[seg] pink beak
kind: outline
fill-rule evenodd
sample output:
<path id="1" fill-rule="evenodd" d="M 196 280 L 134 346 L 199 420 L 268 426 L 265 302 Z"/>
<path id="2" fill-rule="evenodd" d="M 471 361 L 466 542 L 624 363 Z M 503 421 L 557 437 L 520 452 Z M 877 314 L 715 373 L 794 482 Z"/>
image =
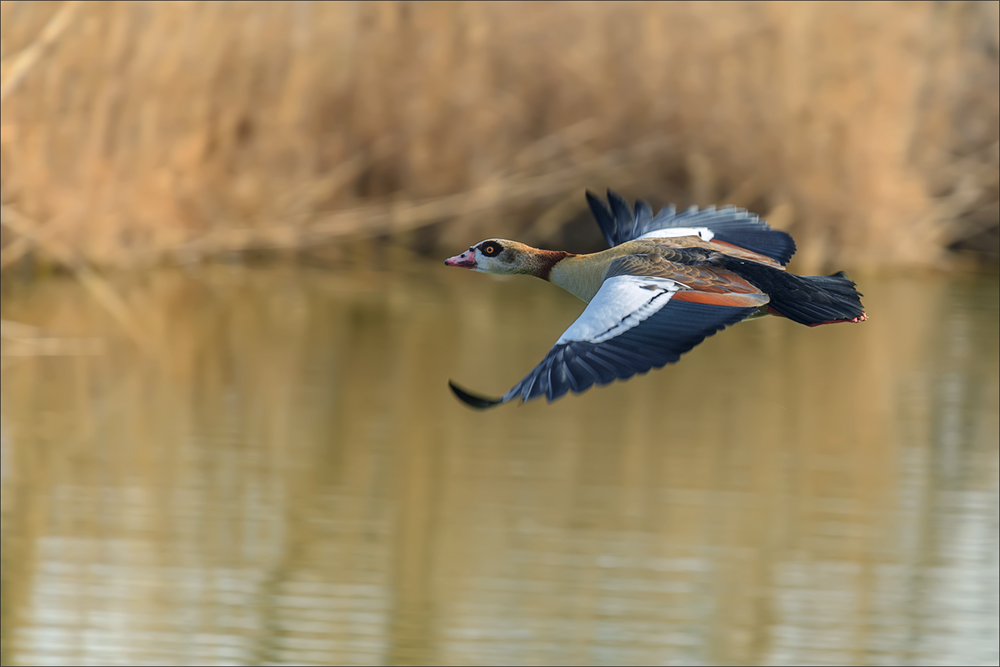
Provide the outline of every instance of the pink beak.
<path id="1" fill-rule="evenodd" d="M 476 267 L 475 254 L 474 250 L 470 249 L 458 255 L 446 259 L 444 263 L 448 266 L 472 268 Z"/>

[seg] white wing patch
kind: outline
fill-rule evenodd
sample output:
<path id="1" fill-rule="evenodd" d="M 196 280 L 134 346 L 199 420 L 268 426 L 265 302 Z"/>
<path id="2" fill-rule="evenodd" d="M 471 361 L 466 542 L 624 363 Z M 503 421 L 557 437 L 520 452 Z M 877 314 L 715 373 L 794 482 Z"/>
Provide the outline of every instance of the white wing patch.
<path id="1" fill-rule="evenodd" d="M 655 230 L 638 237 L 638 239 L 657 238 L 669 238 L 687 236 L 698 236 L 703 241 L 707 242 L 712 240 L 716 234 L 706 227 L 673 227 Z"/>
<path id="2" fill-rule="evenodd" d="M 682 284 L 665 278 L 622 275 L 606 280 L 582 314 L 559 338 L 555 345 L 576 341 L 599 343 L 615 337 L 634 327 L 664 307 L 676 291 L 686 288 Z"/>

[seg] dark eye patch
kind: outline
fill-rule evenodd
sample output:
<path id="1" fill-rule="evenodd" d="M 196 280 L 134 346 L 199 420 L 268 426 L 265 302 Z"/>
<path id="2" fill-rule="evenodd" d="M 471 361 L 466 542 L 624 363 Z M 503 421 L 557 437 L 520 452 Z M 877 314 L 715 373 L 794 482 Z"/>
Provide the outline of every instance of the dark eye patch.
<path id="1" fill-rule="evenodd" d="M 498 243 L 494 241 L 488 241 L 481 244 L 478 248 L 483 254 L 489 257 L 496 257 L 503 251 L 503 247 Z"/>

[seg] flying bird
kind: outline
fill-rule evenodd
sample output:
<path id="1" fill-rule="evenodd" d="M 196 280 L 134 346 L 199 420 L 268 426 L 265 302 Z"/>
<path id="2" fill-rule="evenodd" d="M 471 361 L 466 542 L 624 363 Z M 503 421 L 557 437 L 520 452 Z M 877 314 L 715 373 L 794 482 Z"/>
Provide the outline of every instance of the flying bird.
<path id="1" fill-rule="evenodd" d="M 793 238 L 785 232 L 771 228 L 757 216 L 740 208 L 691 207 L 679 213 L 672 204 L 655 215 L 648 203 L 638 200 L 633 208 L 619 195 L 608 189 L 608 205 L 587 190 L 586 200 L 610 248 L 590 255 L 544 250 L 500 238 L 487 239 L 446 260 L 445 265 L 498 275 L 527 274 L 552 282 L 588 303 L 582 314 L 561 336 L 539 364 L 501 398 L 478 396 L 448 381 L 454 395 L 472 407 L 484 409 L 519 399 L 523 402 L 545 396 L 549 403 L 572 391 L 576 393 L 672 363 L 714 333 L 749 318 L 772 314 L 809 326 L 867 320 L 855 283 L 842 272 L 826 276 L 797 276 L 784 269 L 796 249 Z"/>

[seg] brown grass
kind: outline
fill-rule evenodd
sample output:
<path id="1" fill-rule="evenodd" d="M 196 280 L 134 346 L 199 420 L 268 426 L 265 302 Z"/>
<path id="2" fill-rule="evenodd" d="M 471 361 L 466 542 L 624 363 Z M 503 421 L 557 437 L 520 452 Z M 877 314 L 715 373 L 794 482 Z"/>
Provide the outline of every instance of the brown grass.
<path id="1" fill-rule="evenodd" d="M 49 246 L 72 249 L 79 259 L 109 267 L 194 260 L 236 250 L 342 248 L 346 239 L 387 234 L 421 251 L 445 252 L 490 235 L 516 236 L 530 243 L 594 245 L 599 237 L 574 237 L 571 222 L 584 212 L 582 189 L 609 187 L 662 204 L 733 204 L 750 207 L 797 236 L 799 268 L 934 264 L 956 241 L 977 244 L 998 222 L 998 3 L 690 4 L 613 3 L 84 3 L 69 9 L 59 2 L 3 2 L 0 9 L 3 91 L 0 192 L 4 206 L 3 267 L 38 257 L 65 264 Z M 11 217 L 36 221 L 29 239 L 5 223 Z"/>

